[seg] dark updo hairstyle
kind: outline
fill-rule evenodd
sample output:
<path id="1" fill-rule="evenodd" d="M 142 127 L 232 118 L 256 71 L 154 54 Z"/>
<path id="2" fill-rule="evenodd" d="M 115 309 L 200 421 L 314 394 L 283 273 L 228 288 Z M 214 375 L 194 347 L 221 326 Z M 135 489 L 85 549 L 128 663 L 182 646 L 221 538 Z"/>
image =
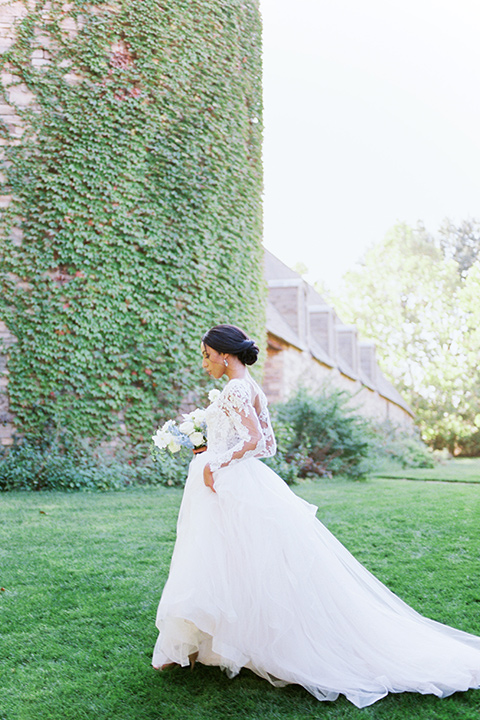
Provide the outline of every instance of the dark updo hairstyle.
<path id="1" fill-rule="evenodd" d="M 201 342 L 220 353 L 226 353 L 237 356 L 244 365 L 253 365 L 258 359 L 259 349 L 254 341 L 249 338 L 239 327 L 223 324 L 214 327 L 204 334 Z"/>

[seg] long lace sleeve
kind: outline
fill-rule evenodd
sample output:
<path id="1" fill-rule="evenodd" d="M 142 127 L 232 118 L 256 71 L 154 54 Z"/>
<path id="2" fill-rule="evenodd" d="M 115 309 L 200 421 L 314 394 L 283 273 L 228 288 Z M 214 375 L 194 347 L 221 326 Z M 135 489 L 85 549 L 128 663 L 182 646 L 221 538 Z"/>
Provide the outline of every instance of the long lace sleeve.
<path id="1" fill-rule="evenodd" d="M 262 394 L 262 398 L 264 402 L 261 405 L 261 410 L 259 414 L 259 421 L 265 440 L 265 452 L 263 457 L 271 457 L 275 455 L 277 448 L 276 441 L 272 426 L 265 396 Z"/>
<path id="2" fill-rule="evenodd" d="M 258 411 L 252 403 L 250 384 L 240 380 L 233 380 L 228 384 L 216 403 L 215 414 L 214 433 L 220 442 L 213 442 L 213 456 L 209 466 L 214 471 L 248 457 L 268 457 L 275 453 L 275 440 L 269 419 L 268 410 L 265 403 L 259 403 Z M 257 395 L 256 402 L 261 399 Z M 209 435 L 209 448 L 211 447 Z"/>

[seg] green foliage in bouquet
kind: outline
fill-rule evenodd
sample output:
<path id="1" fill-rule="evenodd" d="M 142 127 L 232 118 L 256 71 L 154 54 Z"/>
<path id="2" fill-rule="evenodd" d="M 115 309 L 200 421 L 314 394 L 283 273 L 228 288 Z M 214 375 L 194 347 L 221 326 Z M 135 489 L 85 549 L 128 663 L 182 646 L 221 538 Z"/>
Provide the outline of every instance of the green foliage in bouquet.
<path id="1" fill-rule="evenodd" d="M 32 439 L 67 428 L 74 434 L 99 440 L 123 434 L 126 445 L 145 442 L 159 422 L 175 414 L 182 399 L 200 385 L 199 338 L 208 327 L 219 322 L 238 323 L 262 343 L 264 330 L 264 291 L 261 268 L 261 25 L 257 0 L 206 0 L 89 2 L 78 0 L 71 2 L 25 2 L 25 17 L 17 23 L 15 43 L 0 59 L 5 80 L 0 101 L 9 103 L 25 127 L 21 138 L 5 125 L 0 131 L 5 149 L 2 192 L 14 198 L 2 215 L 0 245 L 0 315 L 18 341 L 10 350 L 8 392 L 18 431 Z M 32 93 L 29 106 L 16 105 L 11 96 L 17 85 Z M 48 61 L 38 67 L 31 62 L 41 50 Z"/>

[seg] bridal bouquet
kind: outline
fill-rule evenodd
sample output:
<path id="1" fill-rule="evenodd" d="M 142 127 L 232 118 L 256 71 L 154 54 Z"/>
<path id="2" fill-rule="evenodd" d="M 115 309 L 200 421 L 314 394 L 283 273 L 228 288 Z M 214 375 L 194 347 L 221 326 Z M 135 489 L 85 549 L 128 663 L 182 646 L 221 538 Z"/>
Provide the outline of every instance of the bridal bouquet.
<path id="1" fill-rule="evenodd" d="M 152 437 L 155 446 L 160 449 L 167 449 L 173 454 L 179 452 L 182 446 L 194 451 L 198 451 L 206 447 L 207 443 L 206 430 L 205 409 L 197 408 L 191 412 L 183 414 L 183 422 L 179 424 L 173 420 L 167 421 Z M 209 392 L 208 397 L 212 403 L 220 394 L 219 390 L 214 389 Z"/>

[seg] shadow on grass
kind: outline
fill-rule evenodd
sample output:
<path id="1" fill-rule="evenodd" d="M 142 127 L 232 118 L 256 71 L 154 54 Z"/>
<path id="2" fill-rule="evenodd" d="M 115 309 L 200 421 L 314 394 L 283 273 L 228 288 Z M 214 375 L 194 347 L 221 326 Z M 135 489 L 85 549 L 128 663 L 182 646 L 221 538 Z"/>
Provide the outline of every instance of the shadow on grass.
<path id="1" fill-rule="evenodd" d="M 125 714 L 115 715 L 118 720 L 186 720 L 191 717 L 197 720 L 259 720 L 263 718 L 270 720 L 305 720 L 309 718 L 320 718 L 328 720 L 452 720 L 478 720 L 480 705 L 472 706 L 472 693 L 458 693 L 446 699 L 409 693 L 388 696 L 368 708 L 358 709 L 341 696 L 334 702 L 320 702 L 299 686 L 291 685 L 284 688 L 275 688 L 248 670 L 242 670 L 239 676 L 231 680 L 218 668 L 196 665 L 194 672 L 187 668 L 174 668 L 161 673 L 157 671 L 145 672 L 144 668 L 126 681 L 123 688 L 133 704 Z"/>
<path id="2" fill-rule="evenodd" d="M 392 695 L 361 711 L 341 697 L 334 703 L 320 703 L 299 686 L 275 688 L 246 669 L 231 681 L 220 669 L 197 665 L 194 671 L 180 668 L 160 673 L 149 664 L 155 640 L 154 617 L 162 586 L 167 577 L 181 492 L 144 489 L 127 493 L 90 494 L 14 494 L 3 497 L 0 537 L 1 578 L 0 611 L 2 650 L 0 657 L 0 720 L 309 720 L 478 720 L 480 716 L 480 692 L 458 693 L 444 700 L 414 694 Z M 297 493 L 321 507 L 320 515 L 353 553 L 404 599 L 426 615 L 478 634 L 478 563 L 480 500 L 477 488 L 466 485 L 407 483 L 375 480 L 361 485 L 342 481 L 302 484 Z"/>

